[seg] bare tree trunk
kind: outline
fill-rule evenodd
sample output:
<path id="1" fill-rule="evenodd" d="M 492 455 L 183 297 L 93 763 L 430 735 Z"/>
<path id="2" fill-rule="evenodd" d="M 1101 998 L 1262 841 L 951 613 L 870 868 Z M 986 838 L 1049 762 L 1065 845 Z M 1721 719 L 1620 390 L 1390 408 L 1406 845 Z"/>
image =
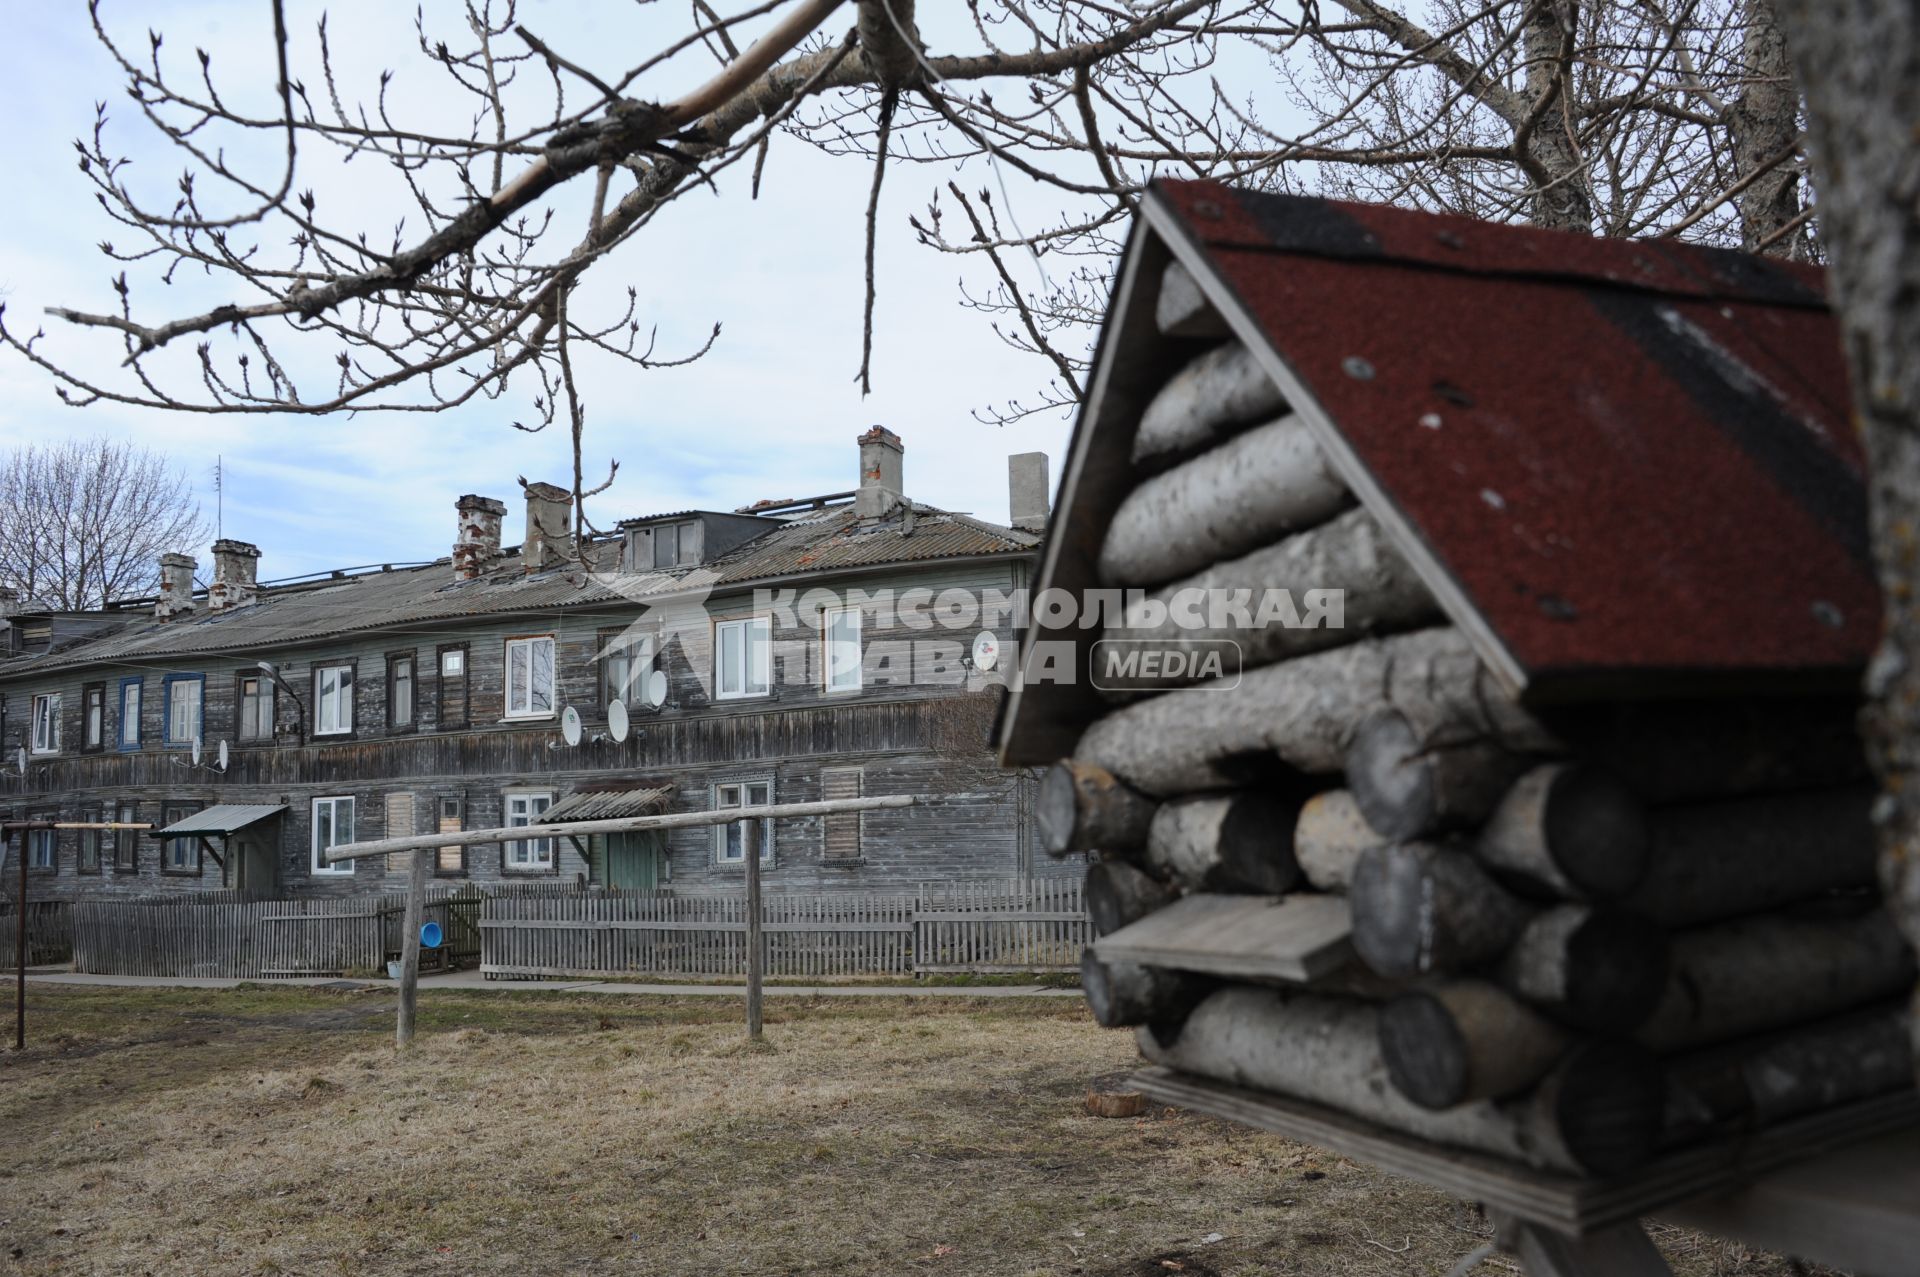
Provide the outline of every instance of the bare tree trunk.
<path id="1" fill-rule="evenodd" d="M 1575 111 L 1572 57 L 1578 23 L 1578 4 L 1571 0 L 1552 0 L 1538 6 L 1527 22 L 1522 39 L 1527 61 L 1526 84 L 1529 106 L 1526 118 L 1516 127 L 1514 150 L 1522 168 L 1535 184 L 1531 221 L 1540 226 L 1591 234 L 1594 214 L 1592 190 L 1571 126 Z"/>
<path id="2" fill-rule="evenodd" d="M 1782 160 L 1798 139 L 1798 96 L 1773 0 L 1745 0 L 1742 17 L 1746 27 L 1741 55 L 1748 81 L 1741 95 L 1727 107 L 1726 119 L 1732 138 L 1736 172 L 1742 179 L 1769 162 L 1775 166 L 1737 198 L 1743 248 L 1786 257 L 1804 256 L 1805 228 L 1779 234 L 1800 212 L 1799 176 L 1790 156 Z"/>
<path id="3" fill-rule="evenodd" d="M 1885 791 L 1874 812 L 1881 839 L 1881 871 L 1889 902 L 1910 943 L 1920 944 L 1920 613 L 1914 605 L 1920 585 L 1920 130 L 1920 12 L 1910 0 L 1856 0 L 1840 12 L 1816 0 L 1779 0 L 1779 9 L 1807 105 L 1809 144 L 1818 185 L 1822 239 L 1833 263 L 1829 278 L 1851 370 L 1854 405 L 1869 458 L 1873 544 L 1887 612 L 1880 648 L 1868 672 L 1863 730 Z"/>

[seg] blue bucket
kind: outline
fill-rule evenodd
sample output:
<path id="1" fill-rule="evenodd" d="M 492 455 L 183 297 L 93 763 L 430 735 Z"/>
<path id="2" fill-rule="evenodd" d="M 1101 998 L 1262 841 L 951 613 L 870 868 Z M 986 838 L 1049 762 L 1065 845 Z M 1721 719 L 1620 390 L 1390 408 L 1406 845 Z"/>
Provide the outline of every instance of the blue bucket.
<path id="1" fill-rule="evenodd" d="M 438 922 L 428 921 L 422 925 L 420 933 L 420 943 L 423 948 L 433 949 L 440 947 L 443 941 L 443 930 Z"/>

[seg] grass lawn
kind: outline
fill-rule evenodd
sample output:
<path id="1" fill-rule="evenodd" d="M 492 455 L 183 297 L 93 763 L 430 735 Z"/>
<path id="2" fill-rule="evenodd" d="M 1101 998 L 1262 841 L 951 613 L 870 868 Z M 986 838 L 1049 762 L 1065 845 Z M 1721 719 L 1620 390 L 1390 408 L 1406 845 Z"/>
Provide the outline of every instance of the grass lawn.
<path id="1" fill-rule="evenodd" d="M 28 1052 L 0 1056 L 0 1269 L 28 1273 L 419 1274 L 627 1272 L 654 1274 L 914 1273 L 1179 1277 L 1281 1274 L 1442 1274 L 1489 1232 L 1467 1209 L 1434 1192 L 1302 1145 L 1174 1111 L 1109 1121 L 1084 1114 L 1084 1081 L 1131 1065 L 1132 1037 L 1095 1028 L 1077 1001 L 777 1000 L 769 1005 L 766 1050 L 747 1052 L 733 1000 L 435 991 L 423 995 L 421 1041 L 403 1058 L 391 1050 L 391 992 L 248 988 L 219 992 L 31 986 Z M 1786 1261 L 1665 1228 L 1656 1237 L 1682 1274 L 1788 1274 Z M 1518 1266 L 1498 1256 L 1476 1273 L 1515 1273 Z"/>

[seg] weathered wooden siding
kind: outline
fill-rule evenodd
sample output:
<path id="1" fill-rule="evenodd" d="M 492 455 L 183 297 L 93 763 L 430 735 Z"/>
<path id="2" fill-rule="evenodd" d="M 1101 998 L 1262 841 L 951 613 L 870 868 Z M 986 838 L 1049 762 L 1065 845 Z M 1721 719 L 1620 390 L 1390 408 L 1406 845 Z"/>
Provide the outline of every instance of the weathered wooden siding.
<path id="1" fill-rule="evenodd" d="M 662 653 L 671 691 L 663 708 L 635 708 L 627 742 L 606 740 L 597 665 L 602 635 L 632 623 L 640 608 L 557 609 L 536 617 L 490 618 L 195 663 L 191 669 L 146 669 L 141 749 L 117 750 L 119 665 L 102 676 L 74 670 L 43 681 L 20 676 L 2 682 L 5 750 L 26 742 L 33 694 L 58 691 L 63 697 L 63 752 L 32 760 L 26 777 L 0 779 L 0 802 L 16 813 L 57 811 L 66 816 L 131 801 L 141 819 L 159 821 L 164 804 L 273 803 L 289 807 L 276 829 L 281 891 L 331 897 L 393 888 L 400 877 L 381 862 L 360 862 L 349 875 L 311 872 L 312 804 L 317 797 L 353 797 L 358 837 L 431 830 L 443 797 L 460 798 L 469 829 L 503 824 L 505 791 L 536 788 L 563 797 L 583 783 L 669 781 L 676 786 L 672 810 L 707 810 L 717 783 L 768 779 L 777 802 L 819 798 L 822 769 L 858 769 L 864 792 L 930 794 L 931 806 L 869 814 L 861 823 L 858 857 L 827 857 L 821 820 L 778 822 L 769 884 L 790 888 L 883 888 L 929 880 L 1075 871 L 1033 855 L 1030 778 L 997 771 L 984 745 L 985 713 L 961 700 L 956 681 L 892 682 L 873 660 L 862 691 L 828 695 L 819 689 L 818 634 L 798 627 L 777 627 L 774 684 L 767 696 L 715 701 L 706 692 L 713 629 L 699 611 Z M 34 876 L 34 895 L 52 898 L 201 890 L 222 885 L 221 867 L 203 855 L 198 873 L 163 873 L 159 842 L 139 835 L 135 870 L 79 873 L 80 834 L 61 832 L 56 870 Z M 501 721 L 504 644 L 509 636 L 555 634 L 559 700 L 581 709 L 589 738 L 576 748 L 561 744 L 554 720 Z M 871 592 L 1011 591 L 1024 580 L 1024 564 L 996 562 L 905 570 L 846 583 Z M 276 740 L 256 744 L 236 741 L 238 675 L 263 656 L 274 660 L 303 703 L 276 696 Z M 161 739 L 167 673 L 203 673 L 205 758 L 199 768 Z M 314 667 L 334 663 L 355 665 L 354 732 L 300 742 L 301 718 L 310 734 Z M 459 877 L 484 882 L 515 878 L 571 883 L 592 872 L 580 849 L 561 839 L 553 869 L 507 872 L 499 845 L 470 848 Z M 715 863 L 711 832 L 687 829 L 668 839 L 668 882 L 684 885 L 738 882 L 742 867 Z M 468 647 L 469 723 L 448 728 L 437 722 L 437 648 L 455 641 Z M 873 654 L 876 643 L 924 640 L 962 651 L 976 629 L 917 628 L 893 610 L 875 607 L 863 618 L 862 647 Z M 414 655 L 417 683 L 415 723 L 387 727 L 387 660 L 400 651 Z M 81 753 L 82 686 L 97 680 L 107 687 L 106 748 Z M 747 590 L 707 601 L 714 620 L 764 611 Z M 387 797 L 413 794 L 411 830 L 386 829 Z M 209 768 L 214 743 L 232 742 L 226 773 Z M 1013 651 L 1015 636 L 1004 618 L 996 628 L 1004 651 Z M 788 660 L 801 662 L 805 685 L 786 681 Z"/>

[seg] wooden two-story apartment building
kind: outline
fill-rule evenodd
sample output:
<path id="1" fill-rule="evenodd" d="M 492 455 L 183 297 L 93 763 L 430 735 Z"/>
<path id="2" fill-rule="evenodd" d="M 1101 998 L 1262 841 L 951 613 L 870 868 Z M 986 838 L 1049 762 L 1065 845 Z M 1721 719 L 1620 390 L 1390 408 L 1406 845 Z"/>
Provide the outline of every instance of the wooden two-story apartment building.
<path id="1" fill-rule="evenodd" d="M 997 770 L 985 742 L 999 690 L 994 651 L 1015 652 L 1023 596 L 1047 516 L 1043 455 L 1012 459 L 1013 528 L 931 508 L 903 496 L 901 441 L 878 426 L 860 437 L 860 482 L 853 491 L 802 501 L 648 516 L 575 547 L 569 494 L 548 484 L 523 484 L 527 526 L 519 547 L 502 546 L 505 503 L 474 495 L 457 498 L 454 553 L 431 563 L 260 586 L 254 546 L 220 540 L 207 589 L 195 589 L 192 557 L 164 555 L 158 597 L 82 614 L 15 608 L 0 662 L 4 755 L 0 802 L 12 817 L 145 821 L 175 836 L 72 830 L 30 832 L 24 849 L 36 899 L 237 886 L 259 897 L 325 895 L 391 889 L 402 869 L 371 859 L 329 867 L 319 853 L 335 843 L 420 832 L 902 793 L 928 797 L 923 806 L 769 822 L 760 839 L 769 887 L 871 889 L 958 878 L 1002 878 L 1054 870 L 1031 837 L 1032 778 Z M 744 876 L 738 825 L 645 834 L 484 844 L 437 854 L 445 880 L 586 882 L 625 887 L 720 885 Z"/>

